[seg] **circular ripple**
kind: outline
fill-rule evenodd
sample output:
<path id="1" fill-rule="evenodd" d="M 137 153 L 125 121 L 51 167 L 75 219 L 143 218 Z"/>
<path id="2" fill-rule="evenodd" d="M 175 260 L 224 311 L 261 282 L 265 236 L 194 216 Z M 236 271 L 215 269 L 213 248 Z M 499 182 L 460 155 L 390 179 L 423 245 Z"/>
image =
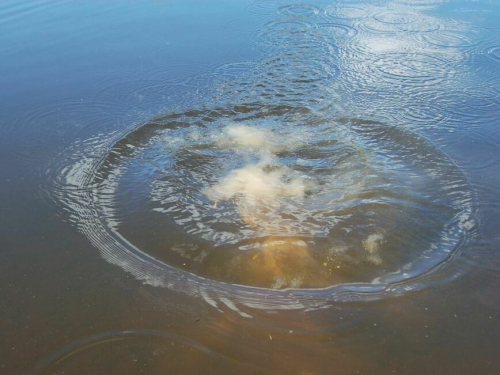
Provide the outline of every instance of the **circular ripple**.
<path id="1" fill-rule="evenodd" d="M 445 48 L 468 48 L 478 44 L 469 37 L 459 32 L 445 31 L 439 31 L 441 32 L 423 34 L 422 37 L 423 41 L 429 44 Z"/>
<path id="2" fill-rule="evenodd" d="M 376 33 L 400 33 L 407 25 L 418 21 L 418 16 L 409 13 L 387 12 L 376 13 L 372 18 L 367 18 L 360 22 L 359 27 L 364 30 L 371 34 Z"/>
<path id="3" fill-rule="evenodd" d="M 317 15 L 321 13 L 320 9 L 311 5 L 307 5 L 303 4 L 305 5 L 290 5 L 281 7 L 278 12 L 279 13 L 283 15 L 292 16 L 297 16 L 301 17 L 306 16 L 313 16 Z"/>
<path id="4" fill-rule="evenodd" d="M 445 1 L 443 0 L 398 0 L 397 3 L 400 3 L 405 5 L 406 6 L 410 6 L 414 8 L 429 9 L 433 9 L 440 5 Z"/>
<path id="5" fill-rule="evenodd" d="M 275 85 L 277 81 L 279 85 L 288 82 L 292 84 L 300 84 L 311 83 L 327 79 L 332 78 L 338 75 L 338 69 L 333 61 L 318 56 L 319 61 L 311 64 L 306 64 L 291 56 L 288 59 L 287 56 L 282 56 L 264 60 L 260 72 L 256 73 L 256 77 L 263 76 L 262 78 L 266 80 L 271 80 L 268 86 Z M 262 79 L 257 78 L 257 82 L 262 82 Z"/>
<path id="6" fill-rule="evenodd" d="M 204 70 L 201 66 L 188 64 L 177 64 L 173 61 L 167 66 L 157 66 L 153 65 L 149 66 L 145 69 L 130 71 L 126 73 L 120 71 L 121 75 L 113 72 L 103 79 L 103 88 L 100 92 L 96 93 L 96 97 L 102 100 L 118 103 L 124 106 L 132 107 L 137 110 L 144 108 L 148 109 L 158 107 L 165 103 L 172 97 L 178 98 L 182 94 L 182 90 L 186 83 L 186 79 L 192 76 L 201 74 Z M 122 78 L 126 75 L 127 79 Z"/>
<path id="7" fill-rule="evenodd" d="M 331 22 L 324 22 L 318 24 L 318 27 L 327 29 L 334 37 L 347 37 L 351 38 L 357 35 L 359 31 L 355 28 L 344 24 Z"/>
<path id="8" fill-rule="evenodd" d="M 422 54 L 400 53 L 390 53 L 373 60 L 373 69 L 382 75 L 387 81 L 399 84 L 403 83 L 414 86 L 425 86 L 436 85 L 453 76 L 456 72 L 445 59 L 431 55 Z"/>
<path id="9" fill-rule="evenodd" d="M 274 1 L 264 1 L 266 2 L 259 1 L 255 1 L 250 4 L 246 7 L 246 11 L 251 14 L 261 16 L 266 15 L 270 15 L 274 14 L 279 7 L 279 5 Z"/>
<path id="10" fill-rule="evenodd" d="M 222 303 L 245 316 L 238 306 L 261 308 L 298 308 L 320 306 L 331 300 L 368 300 L 397 295 L 423 287 L 466 241 L 473 227 L 471 199 L 466 178 L 453 162 L 431 144 L 415 134 L 378 122 L 320 115 L 302 107 L 273 106 L 254 103 L 235 106 L 193 109 L 154 120 L 110 141 L 108 147 L 69 155 L 74 162 L 61 170 L 58 189 L 52 191 L 71 214 L 71 219 L 98 249 L 107 261 L 117 265 L 146 283 L 200 296 L 215 307 Z M 284 189 L 302 183 L 304 194 L 293 198 L 281 194 L 253 203 L 238 196 L 214 202 L 208 190 L 249 165 Z M 224 138 L 225 128 L 236 124 L 264 132 L 267 148 L 242 150 Z"/>
<path id="11" fill-rule="evenodd" d="M 468 125 L 480 125 L 489 127 L 495 124 L 498 117 L 498 108 L 500 104 L 500 91 L 494 87 L 486 86 L 469 86 L 462 90 L 451 90 L 441 94 L 436 101 L 443 110 L 447 112 L 450 117 L 454 118 L 458 121 L 464 121 L 466 118 Z"/>
<path id="12" fill-rule="evenodd" d="M 419 105 L 417 104 L 411 104 L 404 107 L 404 113 L 403 117 L 408 123 L 416 125 L 422 127 L 435 127 L 445 122 L 449 118 L 444 110 L 438 106 L 428 103 Z"/>
<path id="13" fill-rule="evenodd" d="M 302 38 L 310 38 L 307 34 L 308 30 L 312 27 L 309 23 L 301 21 L 292 21 L 274 22 L 275 21 L 267 23 L 264 28 L 256 33 L 254 35 L 258 42 L 267 45 L 279 47 L 291 42 L 295 43 Z"/>
<path id="14" fill-rule="evenodd" d="M 176 373 L 186 372 L 193 373 L 203 372 L 208 366 L 212 369 L 219 369 L 222 373 L 229 366 L 245 373 L 249 372 L 249 366 L 255 372 L 257 368 L 242 364 L 230 358 L 215 352 L 193 340 L 171 333 L 154 330 L 142 330 L 133 329 L 129 330 L 105 332 L 78 340 L 60 349 L 47 358 L 36 367 L 35 373 L 39 374 L 70 373 L 139 373 L 145 370 L 154 368 L 155 372 Z"/>
<path id="15" fill-rule="evenodd" d="M 373 8 L 367 5 L 359 6 L 361 5 L 352 5 L 354 6 L 339 4 L 330 6 L 326 11 L 326 14 L 334 18 L 344 19 L 348 20 L 352 20 L 361 19 L 373 14 Z"/>
<path id="16" fill-rule="evenodd" d="M 53 145 L 56 138 L 62 150 L 64 141 L 68 141 L 70 132 L 75 136 L 79 136 L 97 123 L 103 129 L 117 121 L 117 112 L 124 113 L 127 107 L 121 102 L 111 103 L 99 100 L 84 100 L 80 98 L 72 98 L 65 101 L 47 102 L 42 105 L 33 108 L 10 125 L 21 134 L 28 132 L 33 136 L 33 141 L 29 142 L 23 137 L 11 139 L 11 143 L 16 144 L 12 149 L 14 153 L 11 157 L 28 165 L 37 165 L 47 158 L 53 157 L 54 153 L 61 152 Z M 49 134 L 46 130 L 49 125 L 54 132 Z M 61 116 L 63 112 L 65 117 Z"/>
<path id="17" fill-rule="evenodd" d="M 419 15 L 413 22 L 405 23 L 394 24 L 395 28 L 401 31 L 411 33 L 422 33 L 433 32 L 442 29 L 444 26 L 437 19 L 429 17 L 424 17 Z"/>
<path id="18" fill-rule="evenodd" d="M 486 55 L 487 57 L 496 62 L 500 62 L 500 46 L 495 46 L 488 49 L 487 48 Z"/>
<path id="19" fill-rule="evenodd" d="M 410 13 L 402 12 L 382 12 L 374 15 L 373 18 L 378 21 L 382 23 L 393 24 L 406 24 L 414 22 L 418 20 L 418 16 Z"/>
<path id="20" fill-rule="evenodd" d="M 399 33 L 399 30 L 395 26 L 395 24 L 386 23 L 382 23 L 374 19 L 363 19 L 356 27 L 364 31 L 367 35 L 380 34 L 392 34 Z"/>
<path id="21" fill-rule="evenodd" d="M 477 85 L 473 86 L 467 86 L 464 90 L 464 97 L 469 98 L 469 105 L 471 109 L 478 110 L 496 110 L 500 104 L 500 90 L 496 88 L 486 85 L 481 86 Z"/>

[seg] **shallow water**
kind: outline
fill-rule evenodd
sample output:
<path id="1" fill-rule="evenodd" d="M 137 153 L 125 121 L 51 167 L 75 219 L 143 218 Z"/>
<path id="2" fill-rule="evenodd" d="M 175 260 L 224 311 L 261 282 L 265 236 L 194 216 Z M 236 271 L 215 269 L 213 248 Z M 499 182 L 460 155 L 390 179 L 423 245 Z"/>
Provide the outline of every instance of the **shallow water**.
<path id="1" fill-rule="evenodd" d="M 4 334 L 0 346 L 1 373 L 255 373 L 318 374 L 385 373 L 496 374 L 500 369 L 499 234 L 500 176 L 500 5 L 493 1 L 398 0 L 321 2 L 257 1 L 152 1 L 148 3 L 9 1 L 0 6 L 0 66 L 2 198 L 0 269 L 0 326 Z"/>

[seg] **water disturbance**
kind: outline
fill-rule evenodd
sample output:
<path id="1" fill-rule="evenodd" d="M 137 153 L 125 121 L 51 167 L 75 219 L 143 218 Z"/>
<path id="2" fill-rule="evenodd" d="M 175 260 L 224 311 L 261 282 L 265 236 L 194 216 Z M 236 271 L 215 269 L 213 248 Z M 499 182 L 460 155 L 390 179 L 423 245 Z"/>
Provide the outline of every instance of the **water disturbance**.
<path id="1" fill-rule="evenodd" d="M 349 74 L 360 74 L 345 65 L 364 62 L 349 56 L 358 46 L 354 25 L 331 22 L 343 15 L 332 9 L 298 6 L 279 7 L 278 20 L 269 22 L 255 34 L 256 45 L 264 51 L 263 59 L 224 80 L 215 97 L 208 97 L 192 107 L 174 111 L 142 123 L 98 146 L 91 146 L 66 157 L 74 163 L 64 167 L 57 199 L 72 212 L 72 221 L 100 251 L 104 259 L 119 266 L 143 282 L 199 296 L 216 305 L 223 299 L 258 307 L 260 299 L 272 294 L 275 308 L 301 307 L 303 297 L 313 294 L 319 306 L 330 300 L 385 298 L 418 289 L 440 278 L 440 271 L 469 239 L 474 225 L 472 196 L 466 175 L 442 150 L 422 135 L 388 116 L 371 114 L 364 108 L 349 109 L 347 84 L 352 84 Z M 423 53 L 392 51 L 370 57 L 369 67 L 389 88 L 398 85 L 427 88 L 445 84 L 456 72 L 447 58 Z M 419 21 L 419 13 L 376 13 L 370 21 L 396 32 Z"/>
<path id="2" fill-rule="evenodd" d="M 1 167 L 0 329 L 0 374 L 120 373 L 259 374 L 499 374 L 500 200 L 500 2 L 487 0 L 394 0 L 336 1 L 240 0 L 120 2 L 70 2 L 11 0 L 0 3 L 0 27 Z"/>

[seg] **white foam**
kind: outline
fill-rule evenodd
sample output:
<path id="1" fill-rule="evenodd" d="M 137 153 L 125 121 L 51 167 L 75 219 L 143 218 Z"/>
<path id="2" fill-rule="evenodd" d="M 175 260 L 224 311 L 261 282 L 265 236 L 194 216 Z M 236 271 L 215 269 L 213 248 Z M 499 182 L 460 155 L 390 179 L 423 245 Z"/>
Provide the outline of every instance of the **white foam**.
<path id="1" fill-rule="evenodd" d="M 219 143 L 224 146 L 232 146 L 241 147 L 252 150 L 259 151 L 267 150 L 271 151 L 273 148 L 273 144 L 270 132 L 260 129 L 244 125 L 230 125 L 225 128 L 222 135 L 219 140 Z"/>
<path id="2" fill-rule="evenodd" d="M 239 169 L 234 170 L 226 177 L 206 191 L 207 195 L 214 200 L 228 200 L 237 196 L 241 197 L 248 203 L 256 203 L 260 201 L 271 201 L 275 200 L 279 197 L 301 198 L 305 195 L 306 185 L 304 179 L 299 176 L 290 177 L 290 173 L 287 173 L 287 169 L 283 167 L 273 170 L 266 170 L 266 164 L 258 163 L 260 164 L 248 165 Z"/>
<path id="3" fill-rule="evenodd" d="M 376 233 L 377 234 L 372 234 L 370 235 L 362 242 L 365 249 L 365 250 L 369 252 L 368 260 L 373 263 L 377 265 L 379 265 L 383 262 L 378 252 L 379 248 L 380 245 L 384 238 L 382 234 Z"/>
<path id="4" fill-rule="evenodd" d="M 286 137 L 287 141 L 282 138 L 280 143 L 274 133 L 260 128 L 237 124 L 226 126 L 218 139 L 218 147 L 231 148 L 244 152 L 251 152 L 258 156 L 259 161 L 234 170 L 216 184 L 204 190 L 205 195 L 215 202 L 215 208 L 218 201 L 222 201 L 234 199 L 237 204 L 239 213 L 244 221 L 253 223 L 262 222 L 264 212 L 269 212 L 266 216 L 269 225 L 275 219 L 270 212 L 275 210 L 284 198 L 299 200 L 303 199 L 307 190 L 311 187 L 311 182 L 305 179 L 277 161 L 276 154 L 286 149 L 290 150 L 297 147 L 300 143 L 292 137 Z"/>
<path id="5" fill-rule="evenodd" d="M 242 150 L 255 152 L 264 157 L 272 157 L 273 154 L 287 150 L 289 151 L 295 149 L 301 145 L 301 141 L 297 138 L 290 135 L 280 137 L 268 130 L 243 124 L 230 124 L 224 128 L 223 132 L 218 138 L 217 142 L 220 147 L 225 148 L 233 148 Z"/>

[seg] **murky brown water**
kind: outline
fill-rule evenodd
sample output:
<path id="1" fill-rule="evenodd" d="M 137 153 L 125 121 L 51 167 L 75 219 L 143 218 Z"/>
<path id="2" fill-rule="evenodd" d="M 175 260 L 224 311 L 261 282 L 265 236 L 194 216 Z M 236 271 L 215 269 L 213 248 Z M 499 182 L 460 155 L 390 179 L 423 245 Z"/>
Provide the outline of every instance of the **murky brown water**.
<path id="1" fill-rule="evenodd" d="M 2 196 L 0 270 L 1 373 L 234 374 L 390 374 L 496 374 L 500 369 L 498 218 L 499 207 L 500 39 L 497 22 L 500 6 L 490 1 L 293 2 L 260 0 L 210 3 L 168 2 L 87 4 L 11 1 L 0 7 L 1 44 L 6 47 L 0 73 L 5 89 L 0 92 L 5 109 L 2 124 Z"/>

